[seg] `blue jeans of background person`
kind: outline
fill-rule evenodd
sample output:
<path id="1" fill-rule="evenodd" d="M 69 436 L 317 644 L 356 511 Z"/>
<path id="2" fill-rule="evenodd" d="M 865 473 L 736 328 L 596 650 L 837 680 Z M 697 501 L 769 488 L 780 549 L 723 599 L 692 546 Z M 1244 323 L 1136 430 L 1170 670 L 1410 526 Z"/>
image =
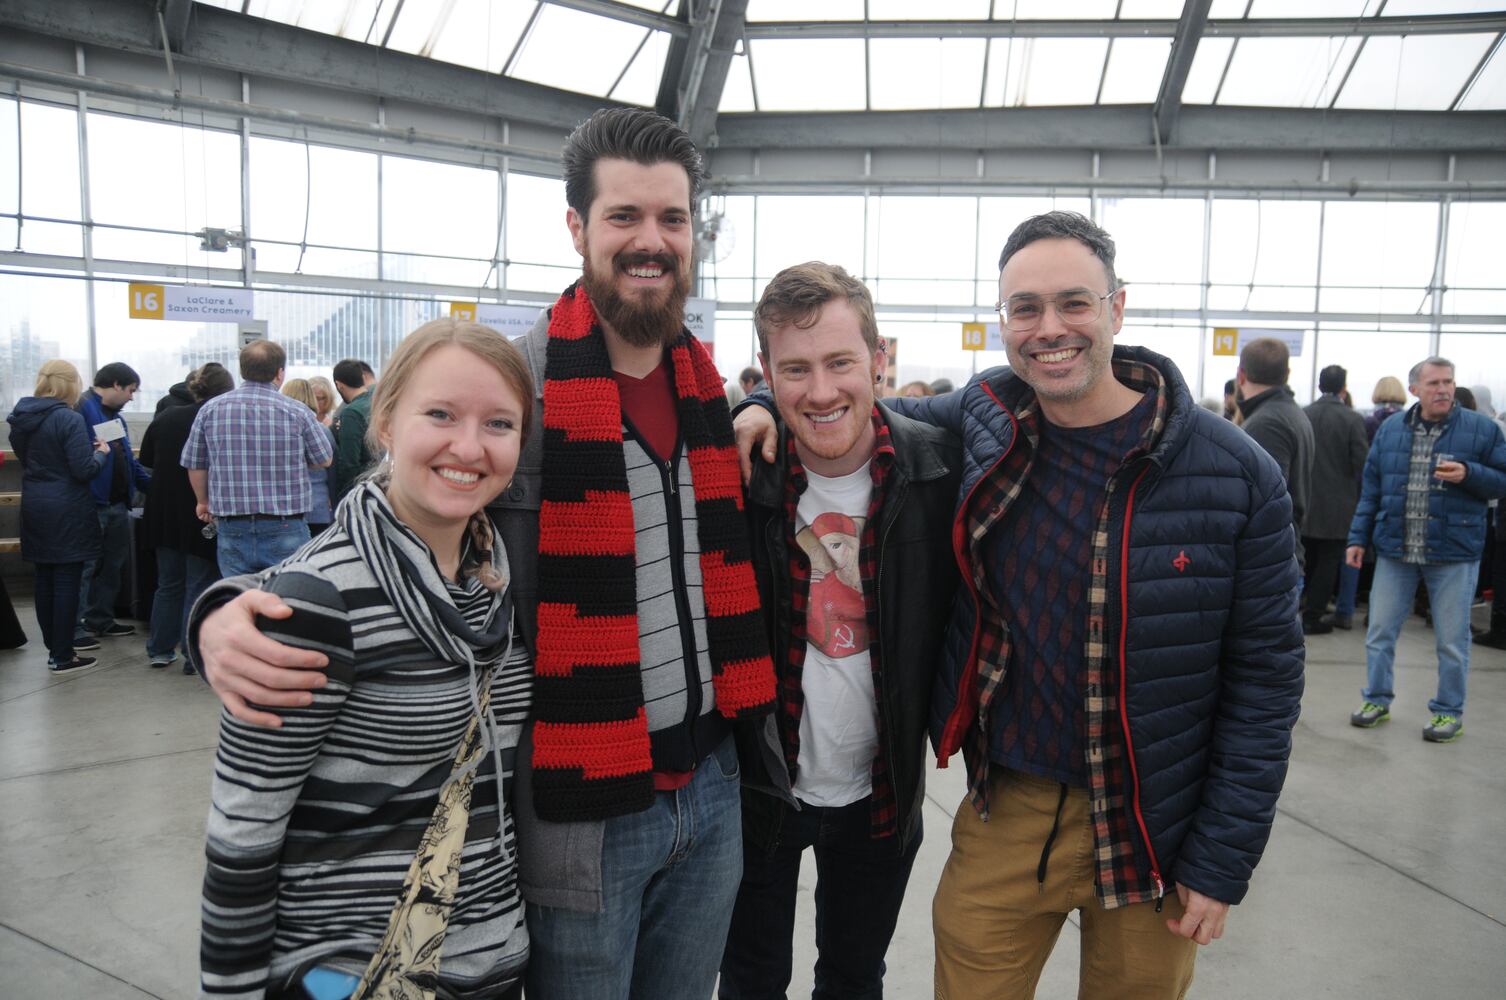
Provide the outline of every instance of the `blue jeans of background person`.
<path id="1" fill-rule="evenodd" d="M 220 573 L 226 577 L 256 572 L 281 562 L 309 540 L 308 526 L 301 517 L 293 518 L 251 517 L 235 518 L 217 517 L 217 554 Z"/>
<path id="2" fill-rule="evenodd" d="M 899 836 L 872 837 L 871 796 L 844 807 L 827 808 L 804 805 L 800 810 L 785 806 L 771 847 L 756 847 L 745 838 L 743 875 L 722 964 L 719 997 L 723 1000 L 784 1000 L 791 977 L 797 886 L 803 852 L 813 846 L 817 870 L 815 897 L 817 960 L 814 975 L 813 1000 L 879 1000 L 883 995 L 884 957 L 896 927 L 900 907 L 921 839 L 920 829 L 902 850 Z"/>
<path id="3" fill-rule="evenodd" d="M 594 913 L 528 905 L 530 957 L 526 975 L 528 997 L 608 1000 L 706 1000 L 712 995 L 742 868 L 739 773 L 733 740 L 729 737 L 697 769 L 690 783 L 676 791 L 656 792 L 653 805 L 645 811 L 607 820 L 602 844 L 603 912 Z"/>
<path id="4" fill-rule="evenodd" d="M 1404 621 L 1411 613 L 1418 580 L 1425 582 L 1432 614 L 1438 661 L 1438 684 L 1436 697 L 1428 703 L 1431 713 L 1463 717 L 1471 640 L 1470 615 L 1478 562 L 1443 563 L 1418 565 L 1378 556 L 1370 593 L 1369 610 L 1370 622 L 1366 636 L 1367 685 L 1362 694 L 1366 701 L 1389 706 L 1394 698 L 1394 664 L 1396 641 Z"/>
<path id="5" fill-rule="evenodd" d="M 85 563 L 79 599 L 84 627 L 98 634 L 115 625 L 114 609 L 131 549 L 129 506 L 123 503 L 115 503 L 97 508 L 101 535 L 101 553 L 98 560 Z"/>
<path id="6" fill-rule="evenodd" d="M 217 566 L 207 560 L 178 549 L 161 546 L 156 548 L 157 586 L 151 613 L 150 632 L 146 650 L 149 657 L 173 655 L 186 633 L 187 616 L 197 598 L 219 575 Z"/>
<path id="7" fill-rule="evenodd" d="M 75 658 L 73 642 L 78 621 L 80 589 L 85 563 L 35 563 L 35 611 L 49 655 L 49 663 L 70 662 Z"/>

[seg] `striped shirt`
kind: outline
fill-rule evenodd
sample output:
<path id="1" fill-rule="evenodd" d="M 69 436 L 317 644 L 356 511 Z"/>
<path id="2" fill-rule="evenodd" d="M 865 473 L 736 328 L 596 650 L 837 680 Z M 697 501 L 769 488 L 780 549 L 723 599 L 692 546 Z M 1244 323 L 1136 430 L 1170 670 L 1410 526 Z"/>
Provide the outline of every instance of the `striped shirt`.
<path id="1" fill-rule="evenodd" d="M 1427 563 L 1427 532 L 1431 498 L 1434 490 L 1441 488 L 1433 476 L 1435 465 L 1433 453 L 1435 445 L 1444 430 L 1444 422 L 1429 422 L 1409 414 L 1407 418 L 1411 423 L 1412 435 L 1404 511 L 1404 562 L 1418 565 Z"/>
<path id="2" fill-rule="evenodd" d="M 305 514 L 313 507 L 308 468 L 328 464 L 335 454 L 329 436 L 309 407 L 280 393 L 271 384 L 245 381 L 236 389 L 205 402 L 196 417 L 180 459 L 184 469 L 208 469 L 209 510 L 216 516 Z"/>
<path id="3" fill-rule="evenodd" d="M 261 997 L 263 990 L 283 989 L 316 962 L 359 975 L 381 942 L 390 914 L 473 713 L 468 666 L 439 661 L 396 611 L 338 524 L 261 580 L 262 587 L 283 597 L 296 613 L 286 621 L 261 623 L 268 635 L 297 647 L 318 649 L 330 658 L 329 681 L 307 709 L 284 711 L 281 729 L 251 727 L 223 713 L 209 820 L 201 947 L 201 997 Z M 458 890 L 439 966 L 441 996 L 486 997 L 519 978 L 529 943 L 516 881 L 516 845 L 511 813 L 500 811 L 494 757 L 488 752 L 475 775 Z M 533 667 L 520 638 L 493 674 L 491 706 L 497 725 L 505 794 L 510 796 L 516 749 L 529 706 Z M 451 599 L 474 628 L 483 624 L 494 596 L 470 580 L 449 586 Z"/>

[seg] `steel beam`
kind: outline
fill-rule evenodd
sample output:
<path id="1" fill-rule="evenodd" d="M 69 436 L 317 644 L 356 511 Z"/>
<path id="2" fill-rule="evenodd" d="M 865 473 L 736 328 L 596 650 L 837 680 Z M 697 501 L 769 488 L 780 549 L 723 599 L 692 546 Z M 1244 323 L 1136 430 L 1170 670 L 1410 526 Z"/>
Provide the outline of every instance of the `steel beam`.
<path id="1" fill-rule="evenodd" d="M 188 33 L 190 17 L 194 5 L 192 0 L 160 0 L 159 4 L 162 14 L 170 46 L 175 53 L 181 51 Z"/>
<path id="2" fill-rule="evenodd" d="M 569 130 L 600 107 L 616 103 L 373 46 L 203 4 L 193 4 L 192 28 L 175 58 L 178 63 L 208 66 L 257 77 L 271 77 L 305 84 Z M 86 0 L 0 0 L 0 29 L 14 29 L 161 58 L 161 40 L 154 7 L 146 3 L 93 3 Z"/>
<path id="3" fill-rule="evenodd" d="M 610 0 L 545 0 L 552 5 L 592 14 L 659 31 L 664 31 L 677 38 L 687 38 L 691 33 L 691 27 L 682 19 Z"/>
<path id="4" fill-rule="evenodd" d="M 1144 128 L 1146 106 L 1004 108 L 930 111 L 723 114 L 718 121 L 719 148 L 820 149 L 860 149 L 893 148 L 1005 150 L 1147 150 L 1154 147 Z M 1411 112 L 1191 106 L 1182 108 L 1175 148 L 1200 150 L 1453 152 L 1506 151 L 1506 112 Z"/>
<path id="5" fill-rule="evenodd" d="M 975 38 L 1112 38 L 1175 37 L 1180 21 L 1167 19 L 1070 20 L 1019 20 L 855 21 L 762 22 L 749 24 L 745 35 L 750 41 L 764 39 L 914 38 L 970 37 Z M 1281 37 L 1445 34 L 1506 31 L 1506 12 L 1497 11 L 1477 14 L 1448 14 L 1399 17 L 1338 18 L 1267 18 L 1210 20 L 1206 22 L 1205 36 L 1228 37 Z"/>
<path id="6" fill-rule="evenodd" d="M 676 118 L 691 135 L 698 147 L 706 148 L 713 140 L 720 101 L 737 44 L 744 30 L 747 0 L 701 0 L 696 7 L 687 55 L 680 73 L 676 96 Z"/>
<path id="7" fill-rule="evenodd" d="M 1181 17 L 1163 75 L 1157 98 L 1152 110 L 1152 126 L 1156 131 L 1158 145 L 1170 145 L 1181 109 L 1183 91 L 1205 26 L 1212 0 L 1188 0 Z"/>

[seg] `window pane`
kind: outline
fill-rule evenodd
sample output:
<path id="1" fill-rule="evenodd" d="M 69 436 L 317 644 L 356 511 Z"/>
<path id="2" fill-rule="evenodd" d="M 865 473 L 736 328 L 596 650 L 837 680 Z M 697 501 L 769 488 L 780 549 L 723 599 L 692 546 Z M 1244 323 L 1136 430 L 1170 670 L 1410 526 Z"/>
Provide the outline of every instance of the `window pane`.
<path id="1" fill-rule="evenodd" d="M 377 157 L 373 154 L 302 143 L 259 138 L 250 139 L 251 234 L 258 239 L 301 242 L 307 217 L 309 243 L 373 250 L 377 249 Z"/>
<path id="2" fill-rule="evenodd" d="M 544 292 L 557 295 L 580 274 L 581 258 L 574 248 L 565 220 L 566 208 L 563 180 L 513 173 L 508 177 L 507 219 L 507 252 L 510 262 L 506 276 L 508 289 Z"/>
<path id="3" fill-rule="evenodd" d="M 1337 102 L 1336 107 L 1412 110 L 1447 110 L 1496 36 L 1488 34 L 1430 36 L 1379 36 L 1370 38 L 1359 57 Z"/>
<path id="4" fill-rule="evenodd" d="M 995 40 L 990 48 L 986 104 L 993 106 L 1024 106 L 1092 104 L 1096 97 L 1108 46 L 1107 39 L 1059 38 Z"/>
<path id="5" fill-rule="evenodd" d="M 825 0 L 818 8 L 806 0 L 748 0 L 746 18 L 748 22 L 774 21 L 845 20 L 864 20 L 864 0 Z"/>
<path id="6" fill-rule="evenodd" d="M 1234 38 L 1203 38 L 1199 41 L 1181 98 L 1188 104 L 1212 104 L 1217 93 L 1234 44 Z"/>
<path id="7" fill-rule="evenodd" d="M 77 119 L 76 111 L 27 101 L 18 109 L 17 101 L 0 99 L 0 212 L 15 213 L 19 182 L 25 215 L 74 220 L 81 219 Z M 19 177 L 17 149 L 17 115 L 21 122 Z M 59 252 L 25 247 L 36 252 Z"/>
<path id="8" fill-rule="evenodd" d="M 1506 202 L 1457 202 L 1450 206 L 1448 238 L 1445 267 L 1447 292 L 1443 311 L 1452 314 L 1506 314 L 1506 276 L 1500 265 L 1500 235 L 1506 231 Z M 1506 397 L 1501 402 L 1506 407 Z"/>
<path id="9" fill-rule="evenodd" d="M 986 41 L 982 39 L 877 39 L 869 42 L 872 106 L 875 110 L 978 107 L 980 100 Z"/>
<path id="10" fill-rule="evenodd" d="M 1327 365 L 1338 364 L 1346 368 L 1348 388 L 1357 411 L 1366 415 L 1374 409 L 1372 398 L 1378 381 L 1385 376 L 1396 377 L 1405 387 L 1409 368 L 1429 354 L 1429 335 L 1422 330 L 1408 331 L 1369 329 L 1332 328 L 1325 326 L 1320 331 L 1315 370 L 1319 371 Z"/>
<path id="11" fill-rule="evenodd" d="M 1054 210 L 1071 211 L 1088 216 L 1091 210 L 1090 201 L 1085 198 L 1067 197 L 1053 198 L 985 197 L 980 200 L 979 235 L 977 250 L 977 274 L 979 278 L 977 305 L 990 311 L 998 299 L 999 257 L 1008 238 L 1015 228 L 1028 218 Z"/>
<path id="12" fill-rule="evenodd" d="M 866 102 L 864 41 L 860 40 L 804 40 L 764 39 L 748 43 L 754 65 L 759 106 L 762 111 L 815 110 L 864 110 Z"/>
<path id="13" fill-rule="evenodd" d="M 382 205 L 383 209 L 384 279 L 469 285 L 483 282 L 498 244 L 498 173 L 494 170 L 390 156 L 383 159 Z M 472 261 L 438 260 L 406 255 L 426 254 L 468 258 Z"/>
<path id="14" fill-rule="evenodd" d="M 764 196 L 759 198 L 756 269 L 760 281 L 765 281 L 784 268 L 804 261 L 817 260 L 840 265 L 859 277 L 863 276 L 864 201 L 861 197 L 827 196 Z"/>
<path id="15" fill-rule="evenodd" d="M 1181 373 L 1195 400 L 1208 393 L 1200 390 L 1197 384 L 1197 363 L 1200 350 L 1200 329 L 1194 325 L 1180 326 L 1144 318 L 1126 319 L 1121 331 L 1114 339 L 1115 346 L 1136 346 L 1143 347 L 1169 358 Z"/>
<path id="16" fill-rule="evenodd" d="M 644 45 L 610 96 L 613 100 L 650 107 L 654 106 L 670 43 L 670 36 L 662 32 L 652 32 Z"/>
<path id="17" fill-rule="evenodd" d="M 1200 301 L 1199 285 L 1202 279 L 1202 239 L 1204 202 L 1192 199 L 1105 198 L 1100 201 L 1100 224 L 1111 234 L 1117 247 L 1116 270 L 1120 281 L 1133 284 L 1127 296 L 1129 306 L 1136 308 L 1197 308 Z"/>
<path id="18" fill-rule="evenodd" d="M 1430 283 L 1436 249 L 1438 208 L 1433 204 L 1357 202 L 1327 202 L 1323 239 L 1321 308 L 1326 311 L 1412 313 L 1424 308 L 1426 286 Z"/>
<path id="19" fill-rule="evenodd" d="M 1502 344 L 1506 337 L 1506 325 L 1492 329 L 1469 333 L 1443 333 L 1440 337 L 1440 355 L 1456 364 L 1456 385 L 1468 387 L 1483 386 L 1489 389 L 1493 408 L 1500 412 L 1506 409 L 1506 366 L 1502 366 Z"/>
<path id="20" fill-rule="evenodd" d="M 732 57 L 719 106 L 719 112 L 747 112 L 756 110 L 753 97 L 750 60 L 745 52 Z"/>
<path id="21" fill-rule="evenodd" d="M 1316 307 L 1315 289 L 1318 255 L 1319 203 L 1258 200 L 1215 199 L 1212 208 L 1212 237 L 1210 247 L 1210 277 L 1209 308 L 1216 310 L 1292 311 L 1307 312 Z"/>
<path id="22" fill-rule="evenodd" d="M 1134 39 L 1130 38 L 1115 39 L 1111 48 L 1102 88 L 1100 104 L 1153 103 L 1157 96 L 1171 46 L 1171 38 Z"/>
<path id="23" fill-rule="evenodd" d="M 450 13 L 430 53 L 433 58 L 494 73 L 501 73 L 536 5 L 530 2 L 495 3 L 490 0 L 453 0 Z"/>
<path id="24" fill-rule="evenodd" d="M 1309 107 L 1327 107 L 1360 43 L 1356 38 L 1243 37 L 1235 48 L 1218 101 L 1222 105 Z"/>
<path id="25" fill-rule="evenodd" d="M 236 359 L 239 348 L 237 323 L 202 323 L 133 319 L 128 316 L 128 284 L 124 281 L 98 281 L 93 283 L 98 361 L 100 365 L 121 361 L 128 363 L 141 377 L 141 388 L 125 410 L 150 414 L 172 385 L 183 380 L 190 370 L 208 361 L 216 361 L 226 365 L 240 383 Z M 269 336 L 286 347 L 288 342 L 286 329 L 269 324 Z M 257 313 L 261 315 L 261 300 L 258 292 Z"/>
<path id="26" fill-rule="evenodd" d="M 545 4 L 526 39 L 511 74 L 517 78 L 581 93 L 604 97 L 627 65 L 627 61 L 647 32 L 644 28 L 604 17 Z"/>
<path id="27" fill-rule="evenodd" d="M 1506 46 L 1501 46 L 1496 52 L 1459 105 L 1459 110 L 1497 110 L 1506 108 L 1506 53 Z"/>
<path id="28" fill-rule="evenodd" d="M 89 283 L 83 280 L 0 274 L 0 326 L 6 335 L 0 343 L 0 408 L 9 413 L 17 399 L 31 394 L 41 365 L 48 360 L 59 358 L 73 362 L 85 380 L 92 378 L 93 372 L 88 370 L 88 323 L 86 301 Z M 0 431 L 8 439 L 8 423 Z"/>

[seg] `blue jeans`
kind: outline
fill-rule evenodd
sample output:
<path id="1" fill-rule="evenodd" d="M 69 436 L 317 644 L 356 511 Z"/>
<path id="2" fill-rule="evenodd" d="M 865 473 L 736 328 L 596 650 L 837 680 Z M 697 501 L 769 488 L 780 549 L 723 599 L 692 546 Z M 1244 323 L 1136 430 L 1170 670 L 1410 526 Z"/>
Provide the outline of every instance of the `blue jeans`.
<path id="1" fill-rule="evenodd" d="M 217 554 L 220 573 L 225 577 L 253 573 L 282 562 L 309 539 L 308 526 L 302 518 L 245 517 L 241 518 L 217 518 Z"/>
<path id="2" fill-rule="evenodd" d="M 156 548 L 157 586 L 151 613 L 150 632 L 146 650 L 149 657 L 173 655 L 186 632 L 187 615 L 196 600 L 219 575 L 217 566 L 207 560 L 178 549 L 161 546 Z"/>
<path id="3" fill-rule="evenodd" d="M 82 610 L 83 624 L 89 631 L 102 632 L 115 624 L 114 608 L 130 553 L 131 541 L 129 507 L 122 502 L 96 508 L 101 530 L 101 551 L 99 559 L 85 563 L 79 597 L 79 605 Z"/>
<path id="4" fill-rule="evenodd" d="M 1335 614 L 1352 616 L 1355 610 L 1361 570 L 1351 566 L 1346 561 L 1340 565 L 1338 592 L 1335 603 Z"/>
<path id="5" fill-rule="evenodd" d="M 883 994 L 884 958 L 894 932 L 905 890 L 922 837 L 920 829 L 903 849 L 898 835 L 874 839 L 871 834 L 871 797 L 843 807 L 825 808 L 806 805 L 798 810 L 785 805 L 770 847 L 755 847 L 749 838 L 744 838 L 744 871 L 722 965 L 719 997 L 724 1000 L 784 1000 L 791 977 L 798 875 L 805 849 L 813 846 L 817 868 L 815 896 L 817 960 L 814 975 L 813 999 L 881 1000 Z"/>
<path id="6" fill-rule="evenodd" d="M 731 736 L 697 768 L 691 783 L 677 790 L 657 793 L 649 810 L 607 820 L 602 846 L 603 912 L 587 913 L 529 904 L 530 959 L 526 975 L 529 998 L 572 1000 L 706 1000 L 712 995 L 742 870 L 741 819 L 738 764 Z"/>
<path id="7" fill-rule="evenodd" d="M 49 655 L 49 663 L 70 662 L 75 658 L 73 642 L 78 622 L 80 588 L 85 563 L 35 563 L 35 611 Z"/>
<path id="8" fill-rule="evenodd" d="M 1370 622 L 1366 637 L 1367 665 L 1367 685 L 1362 694 L 1366 701 L 1389 706 L 1395 697 L 1393 688 L 1395 645 L 1403 622 L 1410 615 L 1419 578 L 1427 585 L 1437 649 L 1439 678 L 1436 697 L 1428 703 L 1431 713 L 1463 717 L 1471 640 L 1470 612 L 1479 562 L 1446 563 L 1417 565 L 1378 556 L 1370 596 Z"/>

